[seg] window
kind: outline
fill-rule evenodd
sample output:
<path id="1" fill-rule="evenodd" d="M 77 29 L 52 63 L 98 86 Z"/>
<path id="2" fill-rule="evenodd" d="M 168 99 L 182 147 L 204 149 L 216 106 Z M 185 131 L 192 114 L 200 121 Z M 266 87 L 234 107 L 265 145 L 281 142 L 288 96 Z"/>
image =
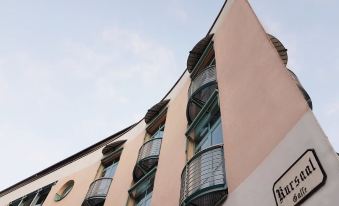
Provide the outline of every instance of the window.
<path id="1" fill-rule="evenodd" d="M 157 131 L 151 136 L 151 139 L 158 138 L 163 138 L 163 135 L 165 126 L 163 125 L 161 125 Z"/>
<path id="2" fill-rule="evenodd" d="M 74 185 L 74 181 L 73 180 L 69 180 L 69 181 L 65 183 L 55 195 L 54 201 L 59 201 L 66 197 L 70 192 L 72 189 Z"/>
<path id="3" fill-rule="evenodd" d="M 20 202 L 21 204 L 21 199 L 17 199 L 19 200 L 16 200 L 10 203 L 9 206 L 19 206 Z"/>
<path id="4" fill-rule="evenodd" d="M 37 193 L 37 195 L 33 201 L 31 205 L 34 206 L 42 206 L 43 203 L 47 197 L 49 190 L 48 192 L 44 191 L 40 191 L 42 192 Z"/>
<path id="5" fill-rule="evenodd" d="M 102 151 L 103 155 L 101 160 L 101 164 L 97 172 L 96 177 L 93 181 L 89 186 L 87 193 L 82 204 L 88 206 L 103 206 L 105 203 L 106 197 L 110 188 L 113 178 L 117 169 L 121 153 L 123 149 L 123 145 L 127 140 L 119 140 L 105 146 Z"/>
<path id="6" fill-rule="evenodd" d="M 135 184 L 132 187 L 128 192 L 129 192 L 131 198 L 134 200 L 135 206 L 151 206 L 152 192 L 153 192 L 154 180 L 157 168 L 154 168 Z"/>
<path id="7" fill-rule="evenodd" d="M 221 124 L 220 111 L 218 103 L 218 97 L 217 92 L 214 92 L 206 103 L 206 104 L 188 129 L 186 133 L 189 139 L 193 140 L 195 147 L 195 153 L 196 153 L 214 145 L 223 144 L 223 138 Z"/>
<path id="8" fill-rule="evenodd" d="M 110 178 L 112 178 L 114 175 L 116 171 L 118 165 L 119 159 L 118 159 L 116 160 L 115 160 L 109 164 L 104 165 L 103 171 L 102 172 L 101 177 Z"/>
<path id="9" fill-rule="evenodd" d="M 150 206 L 151 204 L 152 193 L 153 189 L 153 185 L 154 179 L 144 182 L 142 186 L 140 187 L 143 188 L 139 191 L 138 192 L 136 199 L 136 206 Z"/>
<path id="10" fill-rule="evenodd" d="M 23 198 L 22 201 L 19 205 L 20 206 L 30 206 L 31 203 L 35 197 L 35 194 L 33 193 L 31 194 L 30 194 Z"/>
<path id="11" fill-rule="evenodd" d="M 198 140 L 196 144 L 196 152 L 198 152 L 207 148 L 214 145 L 221 144 L 223 143 L 223 139 L 221 125 L 220 116 L 220 112 L 216 112 L 218 113 L 213 114 L 212 118 L 210 118 L 202 128 L 197 132 L 198 134 Z"/>
<path id="12" fill-rule="evenodd" d="M 29 194 L 14 201 L 9 204 L 9 206 L 42 206 L 50 191 L 52 186 L 55 184 L 53 183 L 51 184 L 46 186 Z"/>
<path id="13" fill-rule="evenodd" d="M 215 145 L 219 145 L 223 144 L 223 137 L 221 123 L 220 113 L 220 109 L 218 103 L 218 97 L 217 92 L 214 92 L 202 109 L 194 121 L 193 121 L 186 134 L 193 141 L 193 161 L 190 162 L 190 166 L 189 175 L 192 176 L 189 185 L 190 189 L 194 188 L 193 191 L 198 190 L 202 190 L 206 188 L 211 187 L 215 185 L 220 185 L 224 183 L 223 168 L 223 163 L 224 161 L 220 159 L 222 155 Z"/>

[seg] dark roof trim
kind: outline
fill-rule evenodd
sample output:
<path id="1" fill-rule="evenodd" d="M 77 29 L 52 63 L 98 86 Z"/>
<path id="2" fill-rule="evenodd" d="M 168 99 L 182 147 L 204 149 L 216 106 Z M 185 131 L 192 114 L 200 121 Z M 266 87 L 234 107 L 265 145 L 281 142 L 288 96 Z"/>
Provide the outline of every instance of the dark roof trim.
<path id="1" fill-rule="evenodd" d="M 161 101 L 165 100 L 171 92 L 172 92 L 176 85 L 177 85 L 184 75 L 186 73 L 187 69 L 185 69 L 179 78 L 171 88 L 162 99 Z"/>
<path id="2" fill-rule="evenodd" d="M 69 164 L 94 151 L 95 151 L 103 146 L 109 142 L 114 140 L 118 138 L 130 130 L 142 121 L 144 118 L 132 125 L 114 134 L 95 144 L 69 157 L 43 170 L 17 183 L 1 191 L 0 192 L 0 197 L 1 197 L 17 189 L 18 188 L 28 184 L 61 168 Z M 185 69 L 179 78 L 171 88 L 162 99 L 161 101 L 165 100 L 167 97 L 173 90 L 182 78 L 186 72 L 188 70 L 186 69 Z M 219 13 L 208 32 L 207 35 L 210 34 L 210 33 L 217 21 L 227 2 L 227 0 L 225 0 L 225 1 Z"/>
<path id="3" fill-rule="evenodd" d="M 114 134 L 95 144 L 69 157 L 43 170 L 17 183 L 1 191 L 0 192 L 0 197 L 1 197 L 17 189 L 18 188 L 28 184 L 61 168 L 69 164 L 94 151 L 95 151 L 103 146 L 109 142 L 114 140 L 118 138 L 130 130 L 142 121 L 145 118 L 143 118 L 134 124 Z M 171 88 L 166 94 L 161 101 L 162 101 L 167 98 L 168 95 L 172 92 L 175 87 L 183 77 L 187 70 L 188 69 L 185 69 L 179 78 Z"/>
<path id="4" fill-rule="evenodd" d="M 281 41 L 274 36 L 270 34 L 267 34 L 267 35 L 271 42 L 274 46 L 278 54 L 279 54 L 280 58 L 286 67 L 288 61 L 288 57 L 287 50 L 281 42 Z"/>
<path id="5" fill-rule="evenodd" d="M 28 184 L 34 181 L 55 171 L 79 159 L 89 154 L 90 153 L 95 151 L 107 144 L 107 143 L 112 141 L 118 138 L 130 130 L 140 122 L 141 120 L 140 121 L 116 133 L 106 138 L 83 150 L 47 168 L 23 180 L 1 191 L 0 192 L 0 197 L 1 197 L 17 189 L 18 188 Z"/>
<path id="6" fill-rule="evenodd" d="M 95 144 L 69 157 L 43 170 L 17 183 L 1 191 L 0 192 L 0 197 L 1 197 L 17 189 L 18 188 L 28 184 L 61 168 L 69 164 L 94 151 L 95 151 L 103 146 L 109 142 L 114 140 L 118 138 L 130 130 L 142 121 L 145 118 L 143 118 L 134 124 L 114 134 Z M 171 88 L 166 94 L 161 101 L 162 101 L 172 92 L 175 87 L 183 77 L 187 70 L 186 68 L 179 78 Z"/>
<path id="7" fill-rule="evenodd" d="M 217 16 L 214 21 L 207 34 L 206 35 L 206 36 L 209 35 L 216 23 L 224 8 L 227 2 L 227 0 L 225 0 L 225 1 Z M 186 68 L 179 78 L 172 87 L 163 98 L 161 101 L 167 98 L 167 97 L 172 91 L 178 83 L 182 78 L 183 77 L 187 70 L 187 68 Z"/>
<path id="8" fill-rule="evenodd" d="M 126 142 L 128 140 L 118 140 L 120 141 L 116 141 L 105 146 L 102 151 L 102 154 L 105 155 L 113 151 L 114 150 L 115 150 L 120 146 Z"/>
<path id="9" fill-rule="evenodd" d="M 149 123 L 153 120 L 168 103 L 169 101 L 169 99 L 165 99 L 167 100 L 163 100 L 153 106 L 149 109 L 148 110 L 144 118 L 146 123 L 148 124 Z"/>
<path id="10" fill-rule="evenodd" d="M 189 53 L 189 55 L 187 61 L 187 69 L 190 74 L 194 69 L 196 65 L 199 61 L 200 57 L 202 56 L 205 51 L 206 47 L 208 46 L 211 41 L 213 37 L 213 33 L 212 35 L 211 32 L 220 16 L 225 7 L 227 0 L 225 0 L 222 7 L 219 12 L 212 25 L 204 38 L 199 41 Z"/>
<path id="11" fill-rule="evenodd" d="M 213 34 L 210 34 L 201 39 L 193 48 L 189 53 L 189 55 L 187 61 L 187 70 L 191 73 L 194 69 L 198 63 L 205 52 L 206 49 L 210 43 L 213 37 Z"/>
<path id="12" fill-rule="evenodd" d="M 227 0 L 225 0 L 225 1 L 221 9 L 218 14 L 209 30 L 206 35 L 207 36 L 210 34 L 212 30 L 220 16 L 222 12 L 223 11 L 225 6 L 227 2 Z"/>

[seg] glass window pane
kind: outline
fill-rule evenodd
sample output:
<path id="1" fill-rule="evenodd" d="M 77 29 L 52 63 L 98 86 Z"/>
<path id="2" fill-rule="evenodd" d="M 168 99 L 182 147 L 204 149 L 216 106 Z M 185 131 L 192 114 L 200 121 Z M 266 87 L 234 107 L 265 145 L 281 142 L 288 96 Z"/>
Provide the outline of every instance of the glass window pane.
<path id="1" fill-rule="evenodd" d="M 151 203 L 152 193 L 148 194 L 145 198 L 145 206 L 151 206 Z"/>
<path id="2" fill-rule="evenodd" d="M 196 148 L 196 152 L 202 151 L 203 150 L 207 148 L 211 145 L 209 136 L 208 135 L 200 141 Z"/>
<path id="3" fill-rule="evenodd" d="M 223 142 L 222 127 L 220 121 L 219 121 L 215 127 L 215 129 L 214 127 L 211 135 L 212 137 L 212 145 L 222 144 Z"/>
<path id="4" fill-rule="evenodd" d="M 20 199 L 14 201 L 8 206 L 18 206 L 21 201 L 21 197 Z"/>
<path id="5" fill-rule="evenodd" d="M 35 195 L 30 195 L 25 198 L 24 199 L 21 203 L 20 206 L 29 206 L 33 200 Z"/>
<path id="6" fill-rule="evenodd" d="M 31 205 L 36 206 L 40 204 L 37 204 L 37 203 L 40 198 L 40 194 L 37 194 L 37 195 L 33 201 L 32 201 Z"/>
<path id="7" fill-rule="evenodd" d="M 164 128 L 165 128 L 163 124 L 162 126 L 160 126 L 158 130 L 153 134 L 151 138 L 163 138 Z"/>
<path id="8" fill-rule="evenodd" d="M 38 200 L 37 201 L 36 205 L 42 205 L 45 200 L 47 197 L 48 193 L 47 192 L 45 193 L 40 195 Z"/>
<path id="9" fill-rule="evenodd" d="M 102 177 L 108 178 L 112 178 L 114 175 L 118 165 L 118 162 L 114 162 L 116 163 L 112 163 L 112 164 L 105 167 L 103 171 Z"/>
<path id="10" fill-rule="evenodd" d="M 135 203 L 136 201 L 136 206 L 149 206 L 151 205 L 151 201 L 152 193 L 153 189 L 154 177 L 150 179 L 145 181 L 140 187 L 136 192 L 137 198 L 136 196 Z"/>

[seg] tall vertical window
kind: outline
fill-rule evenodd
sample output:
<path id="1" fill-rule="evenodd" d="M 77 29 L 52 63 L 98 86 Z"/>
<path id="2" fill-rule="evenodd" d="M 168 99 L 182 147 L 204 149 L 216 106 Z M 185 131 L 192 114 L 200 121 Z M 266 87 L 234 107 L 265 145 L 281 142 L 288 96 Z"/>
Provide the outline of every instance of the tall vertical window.
<path id="1" fill-rule="evenodd" d="M 217 92 L 214 92 L 210 99 L 208 101 L 203 109 L 192 123 L 187 131 L 186 136 L 194 142 L 195 148 L 195 154 L 211 146 L 216 145 L 223 144 L 223 138 L 221 124 L 220 111 L 218 101 L 218 97 Z"/>
<path id="2" fill-rule="evenodd" d="M 197 136 L 196 149 L 195 147 L 196 152 L 198 152 L 207 148 L 214 145 L 221 144 L 223 143 L 222 128 L 221 129 L 220 113 L 218 108 L 215 108 L 205 116 L 203 122 L 204 122 L 198 130 L 197 132 Z"/>
<path id="3" fill-rule="evenodd" d="M 35 197 L 35 194 L 31 194 L 27 195 L 24 199 L 23 197 L 22 202 L 18 205 L 21 206 L 30 206 L 31 203 Z"/>
<path id="4" fill-rule="evenodd" d="M 205 205 L 212 206 L 222 198 L 225 196 L 227 187 L 225 174 L 223 150 L 223 139 L 221 119 L 218 97 L 218 92 L 214 91 L 199 113 L 189 127 L 186 133 L 189 141 L 189 149 L 190 147 L 189 159 L 182 173 L 181 198 L 181 206 L 188 205 Z"/>
<path id="5" fill-rule="evenodd" d="M 159 128 L 151 137 L 151 139 L 158 138 L 163 138 L 163 135 L 165 126 L 162 124 L 163 125 L 159 126 Z"/>
<path id="6" fill-rule="evenodd" d="M 101 177 L 110 178 L 112 178 L 114 175 L 116 171 L 119 161 L 119 159 L 117 159 L 112 162 L 106 165 L 105 164 L 102 172 Z"/>
<path id="7" fill-rule="evenodd" d="M 42 206 L 44 202 L 47 197 L 49 191 L 45 191 L 43 190 L 39 192 L 36 197 L 33 201 L 31 205 L 32 206 Z"/>
<path id="8" fill-rule="evenodd" d="M 168 104 L 169 100 L 163 100 L 158 103 L 148 110 L 145 116 L 145 123 L 147 123 L 146 132 L 144 142 L 140 147 L 136 163 L 133 172 L 133 176 L 134 184 L 129 191 L 128 205 L 141 206 L 150 206 L 152 197 L 153 185 L 159 158 L 161 147 L 162 140 L 164 133 L 167 111 L 166 105 Z"/>
<path id="9" fill-rule="evenodd" d="M 134 185 L 132 187 L 128 192 L 129 192 L 130 196 L 134 201 L 134 204 L 132 205 L 139 206 L 151 206 L 152 192 L 153 192 L 154 180 L 156 172 L 156 168 L 154 168 L 148 173 Z"/>
<path id="10" fill-rule="evenodd" d="M 142 188 L 140 192 L 139 190 L 136 199 L 136 206 L 149 206 L 151 205 L 151 201 L 153 188 L 153 183 L 154 179 L 147 181 L 140 187 Z"/>
<path id="11" fill-rule="evenodd" d="M 127 140 L 118 140 L 114 142 L 105 146 L 102 151 L 103 157 L 101 160 L 101 164 L 95 179 L 90 185 L 87 193 L 82 204 L 84 206 L 104 206 L 111 184 L 113 180 L 119 164 L 120 156 L 123 150 L 123 145 Z"/>

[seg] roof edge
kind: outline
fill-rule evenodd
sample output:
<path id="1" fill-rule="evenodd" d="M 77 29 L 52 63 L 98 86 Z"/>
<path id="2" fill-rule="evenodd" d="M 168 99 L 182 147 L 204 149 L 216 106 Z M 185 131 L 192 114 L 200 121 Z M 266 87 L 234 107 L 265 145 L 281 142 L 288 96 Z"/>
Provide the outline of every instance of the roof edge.
<path id="1" fill-rule="evenodd" d="M 224 9 L 227 2 L 227 0 L 225 0 L 224 3 L 219 12 L 213 23 L 208 31 L 206 35 L 207 36 L 210 34 L 217 22 L 221 14 Z"/>
<path id="2" fill-rule="evenodd" d="M 127 127 L 108 137 L 72 155 L 46 168 L 39 172 L 34 174 L 27 178 L 11 186 L 7 188 L 0 191 L 0 197 L 2 197 L 11 192 L 14 191 L 20 187 L 24 186 L 59 169 L 85 156 L 94 151 L 95 151 L 105 145 L 107 142 L 112 141 L 118 138 L 129 131 L 142 121 L 145 118 L 142 118 L 142 119 L 135 123 Z M 164 96 L 161 101 L 165 100 L 173 90 L 180 81 L 188 69 L 186 68 L 175 83 L 171 88 Z M 217 16 L 214 21 L 207 34 L 208 36 L 213 29 L 223 10 L 227 2 L 227 0 L 225 0 L 225 1 Z"/>
<path id="3" fill-rule="evenodd" d="M 106 138 L 70 156 L 48 167 L 37 173 L 36 173 L 21 181 L 1 191 L 0 192 L 0 197 L 2 197 L 11 192 L 14 191 L 20 187 L 24 186 L 51 173 L 87 155 L 97 150 L 109 142 L 117 139 L 129 131 L 142 121 L 142 118 L 141 120 L 125 128 Z"/>

